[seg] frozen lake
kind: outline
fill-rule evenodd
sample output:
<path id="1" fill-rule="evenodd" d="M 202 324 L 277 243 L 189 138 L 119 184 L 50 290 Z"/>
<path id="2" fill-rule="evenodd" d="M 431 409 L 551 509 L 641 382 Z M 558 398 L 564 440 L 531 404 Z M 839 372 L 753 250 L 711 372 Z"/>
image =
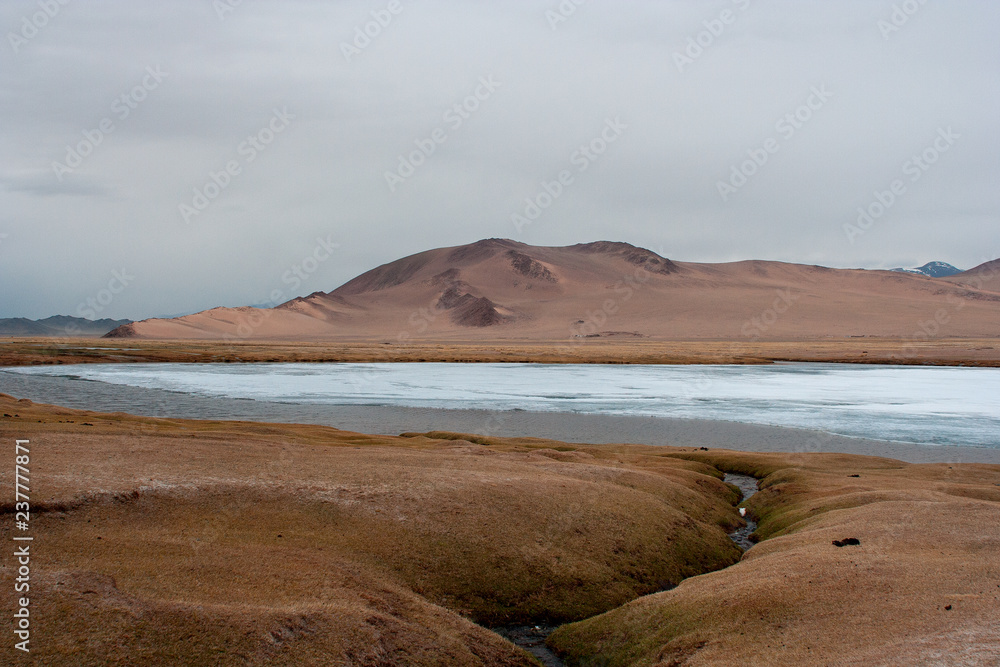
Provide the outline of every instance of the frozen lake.
<path id="1" fill-rule="evenodd" d="M 814 429 L 846 436 L 923 444 L 948 444 L 1000 448 L 1000 369 L 820 364 L 778 364 L 766 366 L 461 364 L 434 363 L 324 364 L 131 364 L 3 368 L 3 373 L 63 378 L 67 393 L 80 381 L 167 391 L 199 397 L 237 399 L 305 405 L 375 406 L 596 414 L 713 420 Z"/>

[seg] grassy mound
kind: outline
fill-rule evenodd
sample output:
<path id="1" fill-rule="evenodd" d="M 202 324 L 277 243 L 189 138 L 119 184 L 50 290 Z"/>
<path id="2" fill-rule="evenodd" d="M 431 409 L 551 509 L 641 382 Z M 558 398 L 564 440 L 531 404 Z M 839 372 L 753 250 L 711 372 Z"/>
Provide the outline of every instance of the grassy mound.
<path id="1" fill-rule="evenodd" d="M 610 612 L 560 628 L 548 640 L 572 664 L 629 665 L 708 664 L 998 664 L 1000 660 L 1000 466 L 961 464 L 908 465 L 897 461 L 858 456 L 712 453 L 679 455 L 735 471 L 751 471 L 764 476 L 760 491 L 747 504 L 760 521 L 757 536 L 764 539 L 731 568 L 687 580 L 674 590 L 644 597 Z"/>
<path id="2" fill-rule="evenodd" d="M 530 657 L 480 625 L 571 621 L 592 616 L 695 575 L 735 563 L 741 554 L 724 533 L 738 523 L 733 492 L 705 462 L 662 457 L 662 448 L 620 446 L 579 446 L 533 439 L 490 439 L 476 445 L 461 434 L 370 436 L 314 426 L 153 419 L 69 410 L 0 397 L 0 437 L 31 439 L 33 530 L 45 561 L 31 587 L 38 642 L 33 656 L 49 664 L 264 664 L 275 662 L 353 664 L 530 664 Z M 14 570 L 7 560 L 0 569 L 4 599 L 12 596 Z M 12 521 L 0 522 L 0 539 L 10 540 Z M 5 484 L 13 471 L 1 470 Z"/>

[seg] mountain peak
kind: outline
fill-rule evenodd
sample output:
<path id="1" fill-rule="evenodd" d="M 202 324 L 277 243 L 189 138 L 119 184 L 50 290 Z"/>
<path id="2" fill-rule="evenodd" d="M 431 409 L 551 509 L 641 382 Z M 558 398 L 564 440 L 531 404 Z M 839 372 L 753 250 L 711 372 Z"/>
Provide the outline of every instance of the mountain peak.
<path id="1" fill-rule="evenodd" d="M 530 247 L 525 244 L 506 239 L 492 238 L 478 241 L 473 243 L 453 248 L 446 258 L 450 262 L 474 262 L 483 260 L 493 256 L 499 252 L 507 250 L 513 250 Z"/>
<path id="2" fill-rule="evenodd" d="M 215 309 L 172 320 L 147 320 L 117 331 L 119 335 L 159 338 L 213 338 L 231 336 L 277 339 L 352 338 L 388 342 L 423 339 L 499 341 L 517 339 L 554 340 L 617 336 L 717 340 L 795 339 L 837 336 L 905 337 L 911 333 L 914 312 L 936 312 L 950 293 L 963 304 L 963 321 L 949 326 L 949 335 L 976 337 L 993 336 L 1000 307 L 1000 291 L 990 282 L 999 272 L 988 267 L 932 281 L 924 277 L 955 267 L 930 261 L 920 273 L 888 280 L 883 272 L 841 270 L 778 262 L 752 261 L 717 264 L 676 263 L 652 251 L 625 242 L 601 241 L 565 246 L 536 246 L 494 237 L 464 245 L 436 248 L 404 257 L 367 271 L 332 291 L 292 300 L 265 314 L 251 309 Z"/>
<path id="3" fill-rule="evenodd" d="M 666 275 L 678 272 L 679 268 L 674 262 L 657 254 L 653 251 L 624 242 L 604 241 L 598 241 L 589 243 L 577 244 L 568 248 L 575 250 L 588 253 L 614 255 L 618 255 L 630 263 L 642 266 L 651 272 Z"/>
<path id="4" fill-rule="evenodd" d="M 934 278 L 950 276 L 961 273 L 961 270 L 948 263 L 937 261 L 931 261 L 919 267 L 913 268 L 905 268 L 899 267 L 891 269 L 891 271 L 925 275 Z"/>

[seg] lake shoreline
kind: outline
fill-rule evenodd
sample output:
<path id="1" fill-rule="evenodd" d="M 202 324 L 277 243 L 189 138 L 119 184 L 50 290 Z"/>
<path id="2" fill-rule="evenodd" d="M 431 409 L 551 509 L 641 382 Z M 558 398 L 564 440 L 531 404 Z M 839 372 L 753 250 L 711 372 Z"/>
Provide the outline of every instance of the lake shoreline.
<path id="1" fill-rule="evenodd" d="M 973 643 L 985 660 L 1000 656 L 998 637 L 981 623 L 995 616 L 997 508 L 1000 498 L 1000 466 L 968 464 L 913 466 L 895 460 L 852 455 L 756 453 L 717 449 L 575 444 L 532 438 L 473 438 L 437 433 L 399 437 L 367 435 L 308 425 L 149 418 L 68 409 L 0 396 L 0 432 L 31 447 L 33 522 L 52 555 L 36 596 L 46 635 L 61 640 L 39 645 L 49 663 L 80 664 L 80 645 L 90 651 L 83 663 L 104 664 L 151 648 L 140 642 L 152 616 L 166 628 L 155 638 L 176 663 L 178 646 L 188 651 L 180 661 L 199 664 L 213 647 L 226 644 L 246 654 L 285 631 L 299 631 L 293 646 L 303 655 L 334 655 L 361 642 L 379 642 L 388 619 L 399 619 L 401 651 L 419 644 L 436 653 L 445 645 L 474 656 L 495 655 L 494 665 L 526 665 L 529 658 L 489 629 L 561 624 L 547 639 L 547 648 L 570 664 L 646 650 L 651 664 L 679 641 L 715 665 L 736 654 L 744 664 L 764 664 L 775 655 L 769 639 L 780 632 L 790 664 L 824 664 L 857 654 L 851 663 L 872 664 L 890 648 L 917 656 L 954 653 Z M 757 544 L 741 557 L 729 534 L 740 522 L 739 505 L 757 521 Z M 759 492 L 743 501 L 722 473 L 734 473 L 761 481 Z M 895 629 L 889 638 L 877 625 L 855 622 L 859 614 L 876 616 Z M 972 630 L 934 634 L 943 617 Z M 533 644 L 551 628 L 542 627 L 518 644 Z M 691 630 L 706 638 L 692 645 Z M 177 635 L 196 638 L 176 645 Z M 663 624 L 668 614 L 682 624 Z"/>
<path id="2" fill-rule="evenodd" d="M 1000 340 L 994 338 L 857 337 L 776 340 L 747 338 L 671 340 L 652 338 L 623 338 L 609 335 L 592 338 L 536 339 L 499 338 L 485 341 L 454 339 L 385 339 L 267 340 L 263 339 L 197 340 L 14 337 L 0 338 L 0 366 L 94 363 L 152 363 L 347 362 L 360 363 L 393 362 L 530 363 L 573 364 L 721 364 L 746 365 L 782 362 L 807 362 L 898 365 L 1000 367 Z"/>
<path id="3" fill-rule="evenodd" d="M 0 372 L 0 392 L 20 398 L 78 409 L 135 414 L 143 416 L 322 425 L 353 432 L 392 435 L 407 432 L 447 431 L 498 437 L 531 437 L 590 444 L 627 443 L 758 452 L 808 453 L 812 452 L 858 454 L 890 458 L 912 463 L 1000 463 L 1000 450 L 986 447 L 928 445 L 844 436 L 815 430 L 718 420 L 553 412 L 505 411 L 377 406 L 340 406 L 284 403 L 225 398 L 208 398 L 162 390 L 112 385 L 96 382 L 75 382 L 70 392 L 60 378 L 31 376 Z"/>
<path id="4" fill-rule="evenodd" d="M 336 421 L 346 430 L 370 432 L 381 424 L 420 424 L 413 431 L 443 430 L 499 437 L 534 437 L 580 444 L 644 444 L 662 446 L 722 449 L 750 452 L 799 453 L 838 453 L 885 457 L 912 463 L 981 463 L 1000 464 L 1000 449 L 966 446 L 928 445 L 850 437 L 814 430 L 717 420 L 516 411 L 500 413 L 483 410 L 454 410 L 368 406 L 338 406 Z M 392 434 L 393 429 L 383 429 L 383 434 Z M 489 429 L 476 428 L 476 424 L 489 426 Z"/>

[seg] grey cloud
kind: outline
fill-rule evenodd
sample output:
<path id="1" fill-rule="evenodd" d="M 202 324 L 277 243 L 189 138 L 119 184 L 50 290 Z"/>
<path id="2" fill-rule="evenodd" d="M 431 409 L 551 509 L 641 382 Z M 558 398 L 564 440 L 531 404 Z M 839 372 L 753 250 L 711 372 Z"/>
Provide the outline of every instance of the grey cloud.
<path id="1" fill-rule="evenodd" d="M 891 16 L 893 3 L 862 1 L 586 3 L 553 30 L 546 15 L 560 3 L 526 0 L 508 3 L 409 2 L 349 61 L 342 51 L 387 3 L 254 1 L 240 3 L 220 21 L 210 1 L 192 0 L 167 3 L 109 1 L 68 4 L 15 53 L 6 39 L 0 45 L 0 200 L 8 236 L 0 246 L 0 316 L 42 316 L 71 311 L 120 267 L 136 268 L 136 279 L 101 316 L 135 318 L 226 304 L 260 303 L 317 238 L 331 234 L 340 247 L 300 291 L 328 290 L 376 264 L 424 249 L 501 235 L 543 245 L 610 239 L 645 245 L 678 260 L 715 261 L 755 258 L 874 268 L 920 264 L 937 258 L 967 268 L 1000 253 L 998 136 L 1000 7 L 970 0 L 927 4 L 885 38 L 878 22 Z M 864 235 L 849 242 L 843 228 L 947 125 L 962 135 Z M 509 219 L 562 170 L 576 170 L 571 157 L 616 115 L 630 126 L 533 223 L 518 230 Z M 769 138 L 780 139 L 779 149 L 725 202 L 717 186 Z M 385 175 L 440 127 L 448 135 L 394 193 L 386 185 Z M 107 118 L 115 126 L 71 174 L 59 181 L 51 167 Z M 787 139 L 774 125 L 822 84 L 834 95 Z M 503 84 L 455 127 L 444 115 L 490 74 Z M 240 168 L 189 224 L 178 212 L 233 161 Z M 146 68 L 160 66 L 168 76 L 121 119 L 114 102 L 142 83 Z M 274 109 L 285 107 L 296 117 L 251 159 L 240 147 L 264 131 Z M 38 5 L 20 1 L 0 4 L 0 34 L 16 33 Z M 691 39 L 706 43 L 682 72 L 676 63 Z M 715 22 L 726 9 L 736 18 L 721 29 Z"/>
<path id="2" fill-rule="evenodd" d="M 10 192 L 24 193 L 40 197 L 48 197 L 62 195 L 106 198 L 114 194 L 113 188 L 93 179 L 67 178 L 59 180 L 51 170 L 28 175 L 14 176 L 0 176 L 0 188 Z"/>

